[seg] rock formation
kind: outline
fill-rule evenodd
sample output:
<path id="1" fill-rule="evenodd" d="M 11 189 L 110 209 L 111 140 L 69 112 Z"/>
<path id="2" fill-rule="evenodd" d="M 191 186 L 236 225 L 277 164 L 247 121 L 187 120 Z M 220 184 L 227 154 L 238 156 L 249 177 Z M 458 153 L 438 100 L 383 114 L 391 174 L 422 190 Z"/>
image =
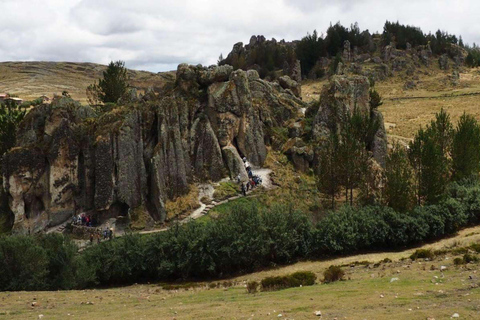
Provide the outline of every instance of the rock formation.
<path id="1" fill-rule="evenodd" d="M 385 157 L 387 153 L 387 143 L 386 132 L 384 126 L 383 116 L 378 110 L 370 108 L 369 97 L 370 99 L 369 91 L 370 87 L 368 78 L 363 76 L 355 76 L 351 77 L 341 76 L 334 76 L 327 85 L 323 88 L 321 95 L 320 105 L 314 120 L 313 131 L 313 138 L 319 141 L 326 139 L 332 130 L 338 130 L 345 121 L 346 115 L 352 115 L 355 109 L 363 115 L 369 117 L 371 121 L 378 121 L 379 127 L 373 138 L 370 149 L 374 158 L 380 166 L 385 166 Z"/>
<path id="2" fill-rule="evenodd" d="M 129 211 L 138 208 L 146 210 L 157 221 L 166 220 L 165 202 L 187 193 L 194 182 L 217 181 L 225 177 L 246 176 L 240 156 L 246 156 L 253 165 L 262 166 L 267 154 L 268 128 L 282 125 L 289 119 L 298 117 L 306 105 L 289 90 L 285 90 L 278 84 L 261 80 L 256 71 L 235 71 L 228 65 L 208 68 L 183 64 L 178 67 L 176 81 L 171 90 L 157 97 L 153 92 L 147 98 L 99 112 L 65 97 L 56 99 L 49 105 L 40 105 L 29 112 L 19 129 L 17 146 L 6 154 L 3 161 L 4 188 L 10 200 L 9 205 L 14 215 L 14 233 L 38 232 L 69 220 L 74 214 L 89 213 L 99 222 L 121 215 L 128 215 Z"/>

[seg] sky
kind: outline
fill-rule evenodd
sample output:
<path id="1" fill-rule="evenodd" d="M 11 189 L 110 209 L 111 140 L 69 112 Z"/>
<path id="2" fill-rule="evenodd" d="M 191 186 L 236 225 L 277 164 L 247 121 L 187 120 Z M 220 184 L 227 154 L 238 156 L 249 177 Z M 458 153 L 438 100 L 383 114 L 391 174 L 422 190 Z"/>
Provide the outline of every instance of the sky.
<path id="1" fill-rule="evenodd" d="M 372 32 L 381 31 L 386 20 L 417 26 L 425 32 L 441 29 L 456 35 L 461 35 L 466 43 L 480 43 L 480 1 L 476 0 L 390 0 L 386 1 L 376 0 L 238 0 L 234 1 L 226 0 L 0 0 L 1 11 L 0 24 L 0 61 L 58 61 L 107 63 L 113 60 L 123 60 L 129 68 L 156 72 L 174 70 L 181 63 L 210 65 L 215 63 L 221 53 L 226 56 L 237 42 L 247 43 L 252 35 L 263 35 L 267 38 L 284 39 L 288 41 L 299 39 L 316 29 L 320 35 L 329 25 L 340 21 L 345 27 L 357 21 L 361 30 L 368 29 Z"/>

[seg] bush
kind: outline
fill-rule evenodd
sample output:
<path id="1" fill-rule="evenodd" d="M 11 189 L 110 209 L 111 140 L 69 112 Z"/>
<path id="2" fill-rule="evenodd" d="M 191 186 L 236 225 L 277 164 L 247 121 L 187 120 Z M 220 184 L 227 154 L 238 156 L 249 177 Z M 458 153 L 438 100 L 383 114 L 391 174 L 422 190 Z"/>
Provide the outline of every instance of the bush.
<path id="1" fill-rule="evenodd" d="M 328 268 L 328 269 L 324 271 L 324 281 L 325 283 L 329 283 L 342 280 L 345 274 L 343 270 L 342 270 L 340 266 L 335 266 L 333 265 Z"/>
<path id="2" fill-rule="evenodd" d="M 473 243 L 475 244 L 471 244 L 470 247 L 473 250 L 478 253 L 480 253 L 480 244 L 478 243 Z"/>
<path id="3" fill-rule="evenodd" d="M 303 286 L 310 286 L 315 284 L 316 277 L 314 273 L 310 272 L 297 272 L 292 274 L 284 276 L 280 276 L 270 277 L 264 278 L 261 282 L 263 292 L 264 291 L 268 291 L 279 290 L 287 288 Z"/>
<path id="4" fill-rule="evenodd" d="M 249 281 L 247 284 L 247 291 L 249 294 L 253 294 L 257 292 L 259 285 L 259 283 L 255 281 Z"/>
<path id="5" fill-rule="evenodd" d="M 459 265 L 464 264 L 464 259 L 462 258 L 456 257 L 458 258 L 455 258 L 453 262 L 454 262 L 454 265 Z"/>
<path id="6" fill-rule="evenodd" d="M 463 256 L 463 260 L 465 264 L 472 262 L 478 262 L 479 260 L 479 258 L 475 255 L 468 253 L 467 253 Z"/>
<path id="7" fill-rule="evenodd" d="M 432 260 L 436 257 L 435 256 L 434 252 L 430 249 L 419 249 L 415 251 L 410 257 L 412 260 L 421 259 L 427 259 Z"/>
<path id="8" fill-rule="evenodd" d="M 221 182 L 218 187 L 214 190 L 213 198 L 217 200 L 224 200 L 228 198 L 230 198 L 239 194 L 240 190 L 238 185 L 233 182 L 229 181 L 227 182 Z"/>

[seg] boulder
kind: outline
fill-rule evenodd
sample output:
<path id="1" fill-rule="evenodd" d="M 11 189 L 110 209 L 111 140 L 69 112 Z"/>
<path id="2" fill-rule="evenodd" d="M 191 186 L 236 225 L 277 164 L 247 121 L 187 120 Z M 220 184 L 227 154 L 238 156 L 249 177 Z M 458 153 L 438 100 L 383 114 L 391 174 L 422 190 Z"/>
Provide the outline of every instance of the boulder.
<path id="1" fill-rule="evenodd" d="M 240 175 L 241 181 L 248 181 L 248 175 L 245 169 L 244 163 L 237 150 L 234 146 L 230 145 L 222 148 L 222 153 L 229 171 L 230 178 L 233 180 Z"/>
<path id="2" fill-rule="evenodd" d="M 280 86 L 284 89 L 290 89 L 293 93 L 296 96 L 300 98 L 301 98 L 301 86 L 299 83 L 287 76 L 283 76 L 279 78 L 279 82 Z"/>
<path id="3" fill-rule="evenodd" d="M 445 54 L 444 54 L 440 56 L 438 60 L 440 70 L 448 70 L 449 68 L 449 60 L 447 55 Z"/>

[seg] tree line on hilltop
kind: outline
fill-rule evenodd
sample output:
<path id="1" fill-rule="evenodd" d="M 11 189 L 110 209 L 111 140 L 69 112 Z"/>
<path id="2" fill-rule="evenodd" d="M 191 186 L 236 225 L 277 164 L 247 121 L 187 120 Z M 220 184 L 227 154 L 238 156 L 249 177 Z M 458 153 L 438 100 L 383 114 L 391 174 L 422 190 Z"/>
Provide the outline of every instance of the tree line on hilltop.
<path id="1" fill-rule="evenodd" d="M 385 21 L 382 34 L 372 34 L 367 30 L 362 31 L 357 22 L 349 27 L 343 26 L 340 22 L 329 26 L 325 33 L 319 34 L 316 30 L 291 44 L 280 43 L 273 41 L 264 41 L 242 51 L 238 54 L 230 54 L 225 60 L 221 54 L 218 64 L 230 64 L 236 69 L 244 69 L 257 68 L 262 78 L 269 76 L 275 79 L 275 71 L 284 68 L 285 62 L 291 66 L 296 60 L 300 60 L 302 75 L 308 76 L 321 57 L 332 59 L 341 59 L 345 41 L 349 41 L 351 48 L 357 47 L 359 53 L 372 53 L 394 42 L 398 49 L 407 49 L 409 43 L 412 47 L 429 45 L 434 55 L 453 54 L 449 49 L 453 45 L 457 45 L 467 50 L 469 55 L 466 60 L 466 64 L 473 67 L 478 66 L 480 54 L 475 44 L 471 47 L 465 44 L 462 38 L 439 29 L 434 33 L 425 33 L 418 27 L 402 24 L 395 22 Z M 374 43 L 373 38 L 380 39 Z"/>

